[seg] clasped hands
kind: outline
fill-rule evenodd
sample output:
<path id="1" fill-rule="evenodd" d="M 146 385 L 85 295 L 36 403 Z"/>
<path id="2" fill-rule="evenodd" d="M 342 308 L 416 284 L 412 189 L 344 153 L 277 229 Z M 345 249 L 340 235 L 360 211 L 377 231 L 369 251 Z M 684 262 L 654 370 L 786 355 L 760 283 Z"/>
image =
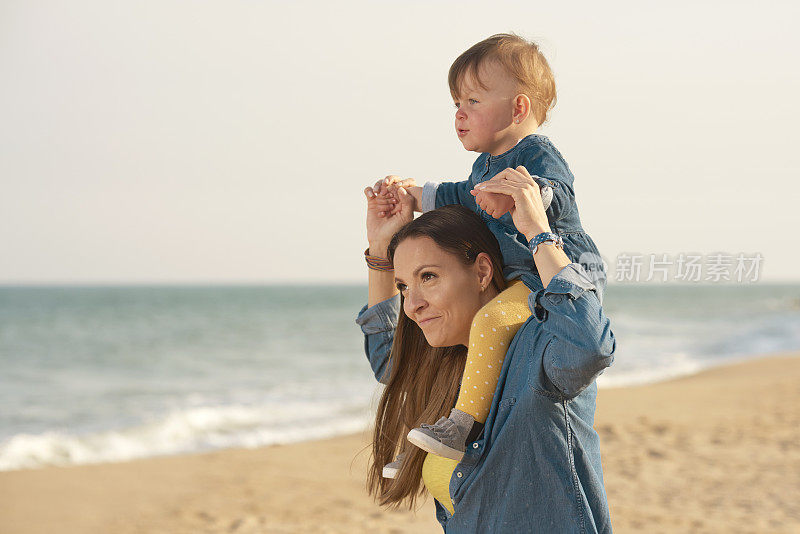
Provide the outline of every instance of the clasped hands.
<path id="1" fill-rule="evenodd" d="M 488 181 L 480 184 L 470 192 L 475 198 L 477 205 L 494 218 L 499 218 L 508 213 L 513 212 L 515 205 L 514 197 L 507 193 L 490 192 L 483 189 L 489 184 L 494 185 L 508 179 L 508 171 L 515 171 L 510 167 L 496 175 Z M 390 175 L 377 182 L 373 188 L 380 211 L 378 216 L 383 217 L 387 214 L 394 215 L 399 211 L 400 198 L 397 190 L 403 188 L 418 187 L 414 179 L 404 179 L 394 175 Z M 529 178 L 531 178 L 524 166 L 519 166 L 515 170 Z M 420 212 L 419 198 L 415 197 L 413 210 Z"/>

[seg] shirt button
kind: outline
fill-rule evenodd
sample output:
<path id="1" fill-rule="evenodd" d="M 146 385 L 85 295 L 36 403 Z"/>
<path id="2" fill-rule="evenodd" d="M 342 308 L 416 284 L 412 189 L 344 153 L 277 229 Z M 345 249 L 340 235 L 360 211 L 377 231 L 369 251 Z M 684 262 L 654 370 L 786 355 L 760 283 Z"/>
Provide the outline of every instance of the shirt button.
<path id="1" fill-rule="evenodd" d="M 474 443 L 473 445 L 473 449 L 474 447 L 475 449 L 479 448 L 479 447 L 478 443 Z"/>
<path id="2" fill-rule="evenodd" d="M 462 472 L 457 472 L 457 476 L 458 478 L 462 478 L 463 475 Z"/>

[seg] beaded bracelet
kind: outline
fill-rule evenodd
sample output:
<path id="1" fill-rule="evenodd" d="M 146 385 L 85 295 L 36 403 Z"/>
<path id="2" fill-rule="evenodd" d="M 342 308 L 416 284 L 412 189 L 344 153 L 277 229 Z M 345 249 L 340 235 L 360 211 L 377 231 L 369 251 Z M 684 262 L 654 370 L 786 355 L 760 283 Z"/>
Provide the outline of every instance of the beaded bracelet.
<path id="1" fill-rule="evenodd" d="M 388 259 L 375 256 L 369 255 L 369 246 L 364 252 L 367 265 L 371 269 L 379 271 L 394 271 L 393 267 L 391 263 Z"/>

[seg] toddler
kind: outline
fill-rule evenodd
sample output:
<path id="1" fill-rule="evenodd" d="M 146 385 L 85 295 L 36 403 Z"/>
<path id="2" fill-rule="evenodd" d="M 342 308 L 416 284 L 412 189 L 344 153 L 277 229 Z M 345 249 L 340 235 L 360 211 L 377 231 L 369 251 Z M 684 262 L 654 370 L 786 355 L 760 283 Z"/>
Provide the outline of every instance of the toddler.
<path id="1" fill-rule="evenodd" d="M 458 137 L 465 149 L 480 153 L 467 180 L 455 183 L 428 183 L 419 188 L 414 181 L 388 176 L 378 187 L 378 198 L 387 212 L 397 209 L 397 187 L 404 187 L 415 198 L 415 211 L 427 211 L 444 205 L 460 204 L 479 214 L 499 241 L 504 261 L 504 276 L 509 283 L 506 289 L 477 313 L 470 332 L 467 358 L 457 402 L 449 417 L 442 417 L 434 425 L 424 424 L 408 432 L 407 440 L 430 453 L 458 461 L 462 459 L 466 445 L 478 437 L 489 412 L 506 351 L 517 331 L 530 316 L 528 297 L 530 291 L 520 278 L 523 273 L 538 276 L 531 251 L 536 238 L 531 243 L 515 228 L 509 211 L 514 205 L 511 196 L 479 191 L 474 187 L 508 168 L 523 166 L 539 185 L 551 230 L 555 235 L 536 236 L 562 248 L 572 262 L 581 263 L 595 282 L 601 302 L 607 279 L 597 247 L 582 228 L 573 190 L 573 176 L 563 157 L 547 137 L 534 133 L 546 118 L 555 101 L 555 82 L 548 64 L 536 45 L 512 34 L 498 34 L 476 44 L 456 59 L 449 71 L 448 82 L 456 107 L 455 126 Z M 400 465 L 400 457 L 383 471 L 393 477 Z"/>

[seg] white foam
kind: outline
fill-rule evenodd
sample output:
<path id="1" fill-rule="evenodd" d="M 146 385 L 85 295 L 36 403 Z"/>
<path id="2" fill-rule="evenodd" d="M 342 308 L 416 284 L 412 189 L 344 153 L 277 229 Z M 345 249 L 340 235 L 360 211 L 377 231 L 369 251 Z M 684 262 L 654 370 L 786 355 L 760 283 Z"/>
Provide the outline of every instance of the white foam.
<path id="1" fill-rule="evenodd" d="M 239 405 L 199 407 L 175 411 L 156 421 L 118 430 L 81 435 L 58 431 L 51 431 L 38 434 L 18 434 L 0 443 L 0 471 L 56 466 L 126 461 L 138 458 L 234 447 L 252 448 L 272 444 L 282 444 L 322 438 L 361 430 L 366 427 L 372 415 L 368 404 L 351 404 L 295 403 L 289 404 L 253 407 Z"/>

